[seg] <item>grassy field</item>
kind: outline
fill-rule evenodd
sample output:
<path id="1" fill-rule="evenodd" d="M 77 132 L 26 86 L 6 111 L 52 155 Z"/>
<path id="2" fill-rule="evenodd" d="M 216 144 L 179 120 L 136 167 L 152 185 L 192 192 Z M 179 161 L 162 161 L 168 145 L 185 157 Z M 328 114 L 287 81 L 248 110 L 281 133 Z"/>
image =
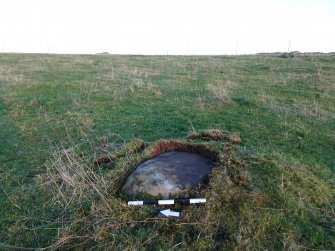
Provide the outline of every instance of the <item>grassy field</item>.
<path id="1" fill-rule="evenodd" d="M 233 249 L 242 250 L 335 250 L 335 56 L 314 56 L 287 59 L 261 56 L 215 57 L 59 55 L 0 54 L 0 249 L 36 249 L 51 250 L 59 248 L 85 250 L 92 248 L 100 250 L 166 250 L 170 249 L 195 250 Z M 197 195 L 207 197 L 209 202 L 204 206 L 182 207 L 182 219 L 171 221 L 157 218 L 158 207 L 129 208 L 118 192 L 126 176 L 164 140 L 174 140 L 180 143 L 206 146 L 216 152 L 219 160 L 213 172 L 208 186 Z M 241 143 L 235 144 L 222 140 L 190 139 L 186 136 L 210 129 L 240 133 Z M 92 163 L 95 159 L 104 155 L 117 156 L 112 163 L 96 166 Z M 145 149 L 141 152 L 137 146 L 144 142 Z"/>

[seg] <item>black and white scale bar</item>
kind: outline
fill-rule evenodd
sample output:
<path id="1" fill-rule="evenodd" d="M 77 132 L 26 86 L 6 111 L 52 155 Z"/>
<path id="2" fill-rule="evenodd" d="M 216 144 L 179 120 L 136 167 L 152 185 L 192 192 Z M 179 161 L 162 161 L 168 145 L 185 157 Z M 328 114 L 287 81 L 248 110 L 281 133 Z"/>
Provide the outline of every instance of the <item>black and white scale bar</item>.
<path id="1" fill-rule="evenodd" d="M 194 198 L 192 199 L 175 199 L 157 200 L 146 200 L 132 201 L 128 201 L 128 205 L 136 206 L 149 205 L 170 205 L 179 204 L 183 205 L 196 204 L 202 204 L 206 203 L 206 199 L 204 198 Z"/>

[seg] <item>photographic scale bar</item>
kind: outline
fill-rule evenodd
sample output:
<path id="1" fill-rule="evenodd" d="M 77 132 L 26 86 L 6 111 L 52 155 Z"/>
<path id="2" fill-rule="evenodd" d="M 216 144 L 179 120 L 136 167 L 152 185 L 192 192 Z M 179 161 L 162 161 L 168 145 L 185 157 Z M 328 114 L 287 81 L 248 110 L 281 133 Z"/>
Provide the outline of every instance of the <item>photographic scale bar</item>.
<path id="1" fill-rule="evenodd" d="M 150 200 L 144 200 L 132 201 L 128 201 L 128 205 L 131 206 L 154 205 L 172 205 L 179 204 L 183 205 L 196 204 L 202 204 L 206 203 L 206 199 L 204 198 L 194 198 L 192 199 L 176 199 Z"/>

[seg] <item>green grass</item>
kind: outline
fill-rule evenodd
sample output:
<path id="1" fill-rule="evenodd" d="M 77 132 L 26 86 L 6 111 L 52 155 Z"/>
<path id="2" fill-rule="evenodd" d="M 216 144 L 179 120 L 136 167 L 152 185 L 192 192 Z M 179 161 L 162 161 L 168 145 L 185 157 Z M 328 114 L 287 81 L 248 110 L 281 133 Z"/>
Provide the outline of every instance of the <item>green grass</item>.
<path id="1" fill-rule="evenodd" d="M 335 56 L 312 56 L 290 59 L 255 56 L 220 57 L 127 56 L 0 54 L 0 248 L 11 249 L 15 247 L 36 248 L 48 247 L 112 249 L 131 249 L 166 250 L 174 247 L 184 249 L 266 249 L 271 250 L 294 249 L 335 249 L 335 79 Z M 181 221 L 168 221 L 156 219 L 158 208 L 127 209 L 117 192 L 125 174 L 129 173 L 142 159 L 146 152 L 130 154 L 114 163 L 92 170 L 93 159 L 106 153 L 114 154 L 125 143 L 137 138 L 144 139 L 148 150 L 159 139 L 177 139 L 183 141 L 188 133 L 212 128 L 241 133 L 242 143 L 227 155 L 229 144 L 222 142 L 206 142 L 224 155 L 222 166 L 213 172 L 210 186 L 199 194 L 207 197 L 211 203 L 203 207 L 183 208 Z M 56 177 L 61 166 L 91 170 L 77 181 L 81 196 L 70 187 L 59 189 Z M 104 193 L 99 197 L 92 189 L 93 182 Z M 234 182 L 235 177 L 242 177 L 247 183 Z M 70 194 L 75 195 L 74 200 L 68 201 Z"/>

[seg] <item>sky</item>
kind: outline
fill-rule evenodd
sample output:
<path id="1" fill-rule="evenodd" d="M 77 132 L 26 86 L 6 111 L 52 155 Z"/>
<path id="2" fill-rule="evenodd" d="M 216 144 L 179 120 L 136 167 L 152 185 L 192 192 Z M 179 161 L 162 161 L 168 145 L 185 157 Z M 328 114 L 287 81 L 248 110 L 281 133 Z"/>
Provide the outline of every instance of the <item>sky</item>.
<path id="1" fill-rule="evenodd" d="M 297 50 L 303 52 L 328 52 L 335 51 L 335 0 L 232 0 L 228 1 L 210 0 L 0 0 L 0 52 L 52 53 L 91 54 L 103 52 L 108 52 L 112 54 L 164 54 L 173 54 L 188 55 L 201 54 L 205 55 L 212 54 L 248 54 L 264 52 L 284 52 Z"/>

